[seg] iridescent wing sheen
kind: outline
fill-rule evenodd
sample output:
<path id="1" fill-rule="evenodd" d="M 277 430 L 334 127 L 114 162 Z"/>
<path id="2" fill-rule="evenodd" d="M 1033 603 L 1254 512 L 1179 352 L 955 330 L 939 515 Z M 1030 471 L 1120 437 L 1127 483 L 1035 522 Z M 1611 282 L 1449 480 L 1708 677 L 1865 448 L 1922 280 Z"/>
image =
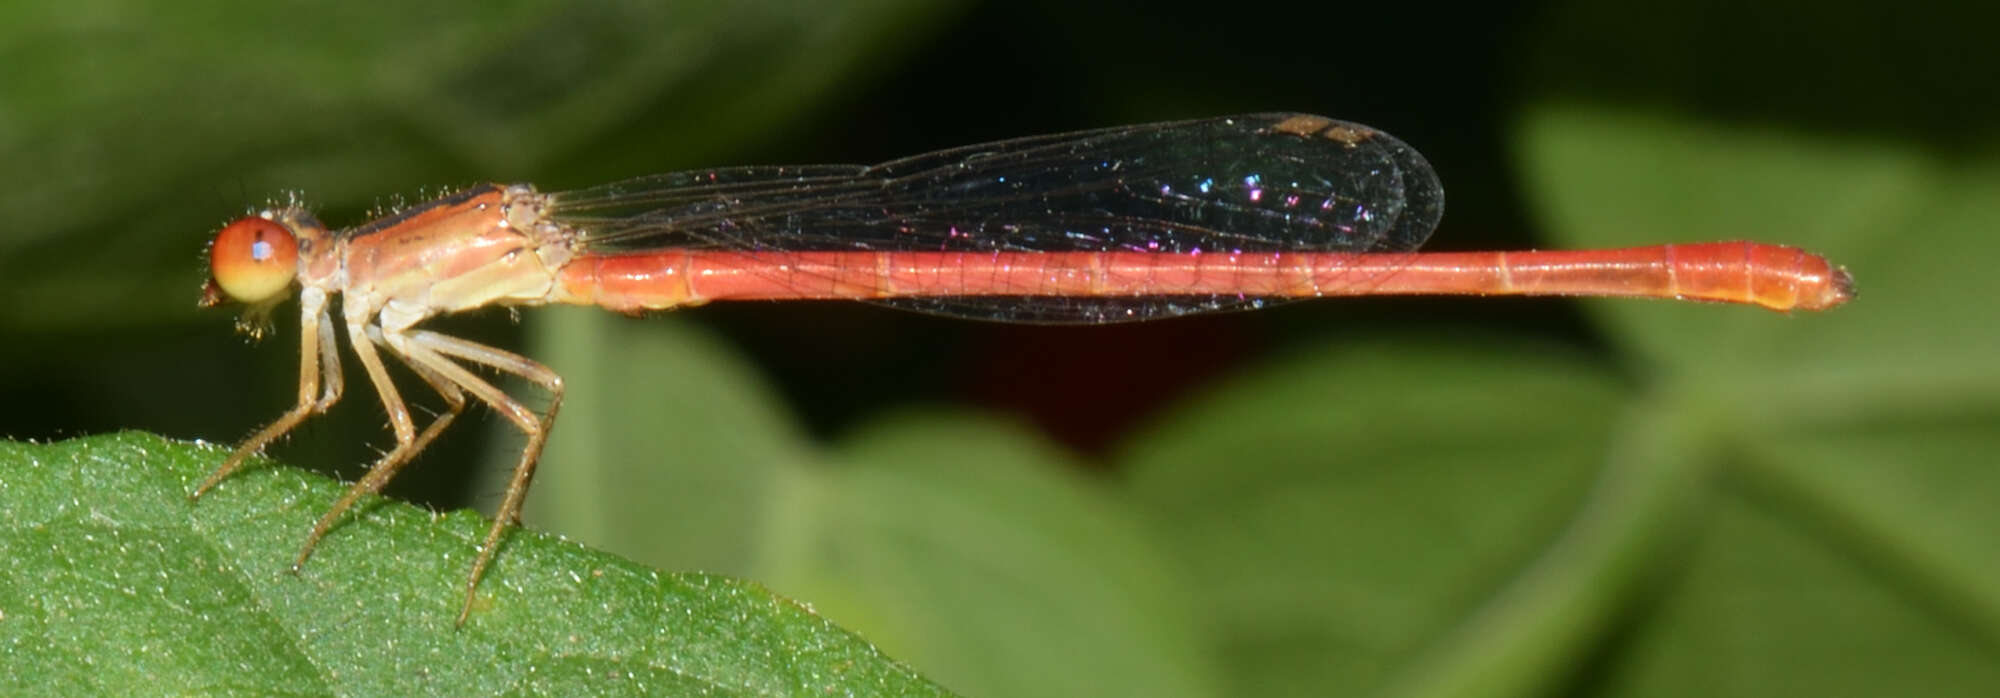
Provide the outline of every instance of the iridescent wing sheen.
<path id="1" fill-rule="evenodd" d="M 591 252 L 677 248 L 722 249 L 774 257 L 801 250 L 937 251 L 964 252 L 1141 251 L 1168 254 L 1282 252 L 1373 252 L 1414 250 L 1427 238 L 1442 214 L 1443 191 L 1427 162 L 1412 147 L 1365 126 L 1300 114 L 1260 114 L 1039 136 L 939 151 L 871 166 L 840 165 L 731 168 L 655 175 L 552 196 L 551 216 L 582 231 Z M 960 317 L 1021 322 L 1099 323 L 1258 307 L 1273 300 L 1236 294 L 1186 297 L 1017 297 L 961 296 L 881 299 L 883 305 Z"/>

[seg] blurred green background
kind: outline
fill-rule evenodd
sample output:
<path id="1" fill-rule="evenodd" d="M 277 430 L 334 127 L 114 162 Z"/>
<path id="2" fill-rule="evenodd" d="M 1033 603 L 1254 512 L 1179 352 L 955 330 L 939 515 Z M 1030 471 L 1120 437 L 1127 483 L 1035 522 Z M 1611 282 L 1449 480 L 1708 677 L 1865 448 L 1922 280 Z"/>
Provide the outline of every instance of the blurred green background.
<path id="1" fill-rule="evenodd" d="M 706 165 L 876 161 L 986 139 L 1270 109 L 1323 113 L 1389 130 L 1427 154 L 1449 191 L 1434 249 L 1594 246 L 1744 238 L 1805 246 L 1850 266 L 1862 297 L 1824 316 L 1654 302 L 1388 299 L 1301 303 L 1263 312 L 1108 328 L 1037 328 L 955 322 L 851 304 L 738 304 L 632 319 L 584 308 L 446 318 L 437 327 L 534 355 L 568 377 L 571 389 L 530 505 L 529 524 L 663 568 L 743 575 L 801 600 L 964 695 L 1989 695 L 2000 691 L 2000 279 L 2000 92 L 1995 10 L 1974 3 L 1732 2 L 1250 5 L 889 0 L 706 3 L 552 2 L 347 3 L 335 8 L 215 1 L 6 3 L 0 17 L 0 437 L 52 439 L 130 428 L 230 443 L 278 413 L 295 386 L 295 320 L 256 346 L 231 333 L 231 314 L 194 309 L 208 234 L 247 207 L 299 190 L 335 225 L 476 181 L 531 181 L 553 190 Z M 441 508 L 491 505 L 519 437 L 484 411 L 443 439 L 390 492 Z M 273 451 L 280 458 L 350 476 L 389 440 L 371 389 L 351 380 L 347 402 Z"/>

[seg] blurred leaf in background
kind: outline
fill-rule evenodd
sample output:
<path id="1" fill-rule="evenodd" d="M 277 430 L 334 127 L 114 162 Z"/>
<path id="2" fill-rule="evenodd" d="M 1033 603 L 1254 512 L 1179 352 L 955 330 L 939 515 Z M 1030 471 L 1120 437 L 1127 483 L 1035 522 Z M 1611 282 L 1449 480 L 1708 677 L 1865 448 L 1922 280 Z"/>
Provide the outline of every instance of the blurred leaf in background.
<path id="1" fill-rule="evenodd" d="M 529 506 L 530 524 L 658 567 L 745 576 L 803 601 L 964 695 L 1988 695 L 2000 688 L 2000 548 L 1995 542 L 2000 396 L 1993 231 L 2000 225 L 2000 94 L 1991 90 L 1993 10 L 1964 3 L 1500 3 L 1446 8 L 1407 4 L 1226 11 L 1195 1 L 1128 7 L 1037 1 L 956 7 L 883 1 L 847 3 L 352 9 L 312 22 L 229 6 L 11 8 L 0 89 L 1 205 L 30 211 L 0 235 L 11 305 L 4 313 L 11 435 L 45 436 L 121 426 L 231 438 L 277 410 L 291 384 L 291 339 L 252 349 L 218 338 L 228 321 L 189 311 L 202 229 L 288 187 L 323 193 L 328 221 L 357 221 L 369 198 L 494 178 L 563 187 L 699 165 L 883 160 L 939 147 L 1076 128 L 1275 109 L 1321 112 L 1386 128 L 1427 153 L 1453 201 L 1434 247 L 1593 246 L 1746 238 L 1804 246 L 1851 267 L 1862 296 L 1833 313 L 1784 317 L 1747 309 L 1633 301 L 1391 300 L 1303 304 L 1263 313 L 1106 330 L 979 327 L 844 305 L 714 307 L 637 320 L 579 308 L 526 312 L 521 327 L 476 319 L 452 327 L 527 351 L 567 375 L 571 389 Z M 281 450 L 322 465 L 362 462 L 382 420 L 358 384 L 342 411 Z M 454 479 L 476 463 L 503 464 L 518 439 L 459 436 L 412 470 Z M 469 494 L 413 491 L 447 507 L 499 489 L 491 476 Z"/>
<path id="2" fill-rule="evenodd" d="M 1739 309 L 1663 303 L 1585 302 L 1610 351 L 1598 354 L 1444 325 L 1371 342 L 1321 335 L 1172 409 L 1113 449 L 1109 477 L 1020 510 L 908 484 L 957 481 L 983 495 L 1074 469 L 1055 457 L 1003 468 L 989 454 L 1040 451 L 992 441 L 1007 425 L 938 408 L 848 435 L 868 447 L 717 462 L 715 453 L 759 453 L 744 444 L 799 444 L 796 425 L 736 417 L 740 396 L 770 393 L 699 340 L 674 350 L 641 348 L 623 333 L 680 333 L 582 314 L 540 326 L 539 353 L 644 397 L 580 407 L 547 456 L 565 472 L 544 478 L 531 511 L 553 528 L 603 532 L 597 543 L 650 560 L 702 560 L 796 593 L 960 689 L 978 695 L 1099 695 L 1119 667 L 1143 667 L 1112 683 L 1132 690 L 1174 666 L 1185 692 L 1222 695 L 1834 694 L 1983 693 L 1996 687 L 1995 547 L 1947 530 L 1991 530 L 1997 522 L 1971 505 L 1924 513 L 1925 492 L 1995 490 L 1979 454 L 1993 452 L 2000 394 L 1992 328 L 1928 297 L 1976 298 L 1994 282 L 1968 268 L 2000 220 L 1988 132 L 1919 137 L 1937 122 L 1874 129 L 1860 120 L 1784 120 L 1854 96 L 1843 78 L 1805 78 L 1801 92 L 1758 92 L 1752 85 L 1783 85 L 1803 54 L 1830 75 L 1886 56 L 1847 52 L 1866 20 L 1833 21 L 1767 64 L 1749 44 L 1805 9 L 1654 6 L 1655 21 L 1631 25 L 1589 4 L 1556 5 L 1520 36 L 1516 78 L 1527 84 L 1506 121 L 1524 193 L 1551 246 L 1600 246 L 1751 237 L 1804 246 L 1854 266 L 1863 300 L 1824 316 L 1781 317 Z M 1921 465 L 1879 460 L 1905 447 L 1909 428 L 1959 434 Z M 712 530 L 678 515 L 715 508 L 750 534 L 719 555 Z M 1972 66 L 1886 41 L 1874 45 L 1914 66 L 1965 71 Z M 1087 633 L 1123 650 L 1047 657 L 1051 640 Z M 1096 537 L 1063 531 L 1104 515 L 1151 536 Z M 1855 429 L 1884 432 L 1871 450 L 1806 447 Z M 1606 67 L 1653 88 L 1592 93 L 1589 79 Z M 661 453 L 657 468 L 635 473 L 602 449 Z M 918 626 L 907 619 L 911 600 L 962 622 Z M 905 485 L 860 506 L 853 503 L 886 471 Z M 1119 601 L 1068 608 L 1087 588 L 1120 588 Z M 725 507 L 703 499 L 718 476 L 745 499 Z M 1176 582 L 1127 571 L 1151 558 L 1182 572 Z M 962 455 L 923 447 L 956 432 Z M 1714 79 L 1680 73 L 1727 65 Z M 1900 86 L 1920 103 L 1924 84 Z"/>

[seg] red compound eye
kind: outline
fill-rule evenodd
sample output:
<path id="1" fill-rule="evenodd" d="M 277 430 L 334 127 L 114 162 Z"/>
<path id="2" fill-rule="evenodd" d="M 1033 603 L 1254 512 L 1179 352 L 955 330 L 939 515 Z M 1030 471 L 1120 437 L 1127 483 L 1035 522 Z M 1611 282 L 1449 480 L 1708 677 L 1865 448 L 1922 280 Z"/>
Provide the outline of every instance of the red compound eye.
<path id="1" fill-rule="evenodd" d="M 209 252 L 213 282 L 226 294 L 239 302 L 254 304 L 269 300 L 287 289 L 297 273 L 298 245 L 292 233 L 279 223 L 260 217 L 251 216 L 234 221 L 218 232 Z"/>

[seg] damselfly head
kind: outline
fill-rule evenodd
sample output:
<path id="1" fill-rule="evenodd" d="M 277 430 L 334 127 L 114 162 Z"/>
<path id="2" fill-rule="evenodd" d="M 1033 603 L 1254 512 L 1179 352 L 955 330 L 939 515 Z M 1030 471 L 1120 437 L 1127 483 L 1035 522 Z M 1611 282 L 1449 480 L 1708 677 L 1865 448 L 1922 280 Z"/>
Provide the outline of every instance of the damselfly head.
<path id="1" fill-rule="evenodd" d="M 242 303 L 248 307 L 238 324 L 240 329 L 254 337 L 260 336 L 269 325 L 268 312 L 285 298 L 298 274 L 300 241 L 284 224 L 265 215 L 250 215 L 225 225 L 216 235 L 209 248 L 210 277 L 205 285 L 198 306 L 211 307 L 229 300 Z"/>
<path id="2" fill-rule="evenodd" d="M 218 232 L 209 249 L 211 276 L 211 291 L 204 294 L 204 304 L 221 300 L 212 292 L 218 289 L 230 299 L 252 305 L 264 302 L 287 291 L 298 273 L 299 245 L 297 238 L 282 224 L 261 216 L 247 216 L 231 223 Z"/>

